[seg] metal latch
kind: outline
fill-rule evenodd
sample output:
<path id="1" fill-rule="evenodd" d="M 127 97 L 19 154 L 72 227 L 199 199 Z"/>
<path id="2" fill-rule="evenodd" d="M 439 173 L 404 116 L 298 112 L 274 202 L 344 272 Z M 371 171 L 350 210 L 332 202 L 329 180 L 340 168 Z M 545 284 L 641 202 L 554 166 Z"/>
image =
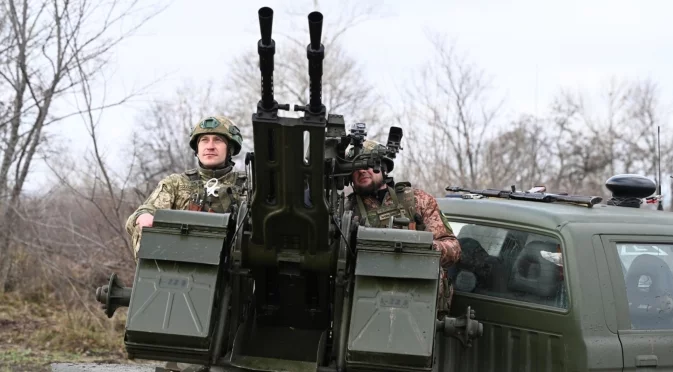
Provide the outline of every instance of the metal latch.
<path id="1" fill-rule="evenodd" d="M 180 234 L 183 235 L 184 235 L 188 234 L 189 230 L 189 225 L 187 224 L 181 224 L 180 230 Z"/>

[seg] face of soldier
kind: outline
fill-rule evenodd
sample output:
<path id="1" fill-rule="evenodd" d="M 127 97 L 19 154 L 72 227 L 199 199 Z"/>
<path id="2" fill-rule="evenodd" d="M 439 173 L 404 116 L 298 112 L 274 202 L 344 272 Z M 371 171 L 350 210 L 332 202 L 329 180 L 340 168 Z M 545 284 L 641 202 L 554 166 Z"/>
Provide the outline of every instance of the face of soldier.
<path id="1" fill-rule="evenodd" d="M 214 167 L 222 164 L 225 160 L 227 155 L 228 145 L 226 141 L 222 136 L 210 134 L 200 135 L 198 142 L 198 157 L 203 166 L 208 167 Z"/>
<path id="2" fill-rule="evenodd" d="M 384 187 L 383 178 L 383 172 L 374 173 L 372 168 L 365 170 L 358 170 L 352 173 L 352 178 L 354 191 L 360 194 L 370 194 Z"/>

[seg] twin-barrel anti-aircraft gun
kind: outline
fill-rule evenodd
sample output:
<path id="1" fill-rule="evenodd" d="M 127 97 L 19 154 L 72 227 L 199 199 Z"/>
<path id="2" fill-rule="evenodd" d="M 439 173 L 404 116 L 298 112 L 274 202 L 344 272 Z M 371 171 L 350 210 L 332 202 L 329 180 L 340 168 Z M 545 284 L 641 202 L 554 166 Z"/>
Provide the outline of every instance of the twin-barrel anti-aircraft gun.
<path id="1" fill-rule="evenodd" d="M 453 336 L 469 346 L 472 339 L 481 335 L 482 328 L 469 308 L 463 317 L 437 319 L 437 298 L 440 276 L 440 253 L 432 249 L 433 233 L 409 229 L 409 218 L 392 218 L 388 229 L 359 226 L 344 208 L 344 190 L 354 170 L 372 168 L 378 173 L 383 156 L 394 158 L 400 147 L 402 128 L 391 127 L 386 150 L 361 153 L 367 127 L 357 124 L 347 133 L 342 115 L 328 114 L 321 100 L 322 61 L 326 50 L 320 41 L 323 16 L 317 11 L 308 14 L 310 41 L 307 51 L 310 92 L 309 104 L 293 108 L 305 114 L 299 118 L 279 117 L 279 110 L 290 110 L 290 105 L 274 101 L 273 78 L 275 43 L 271 37 L 273 10 L 265 6 L 259 10 L 261 38 L 258 43 L 261 75 L 261 98 L 252 117 L 254 152 L 246 155 L 246 166 L 252 170 L 252 184 L 247 200 L 232 212 L 223 214 L 176 210 L 157 210 L 152 228 L 144 228 L 137 256 L 138 260 L 132 287 L 124 287 L 115 275 L 95 293 L 109 318 L 119 306 L 128 306 L 124 343 L 129 358 L 167 361 L 217 367 L 226 370 L 291 371 L 366 371 L 370 370 L 429 371 L 435 367 L 439 337 Z M 347 147 L 354 148 L 355 158 L 346 158 Z M 306 204 L 304 192 L 308 193 L 312 202 Z"/>

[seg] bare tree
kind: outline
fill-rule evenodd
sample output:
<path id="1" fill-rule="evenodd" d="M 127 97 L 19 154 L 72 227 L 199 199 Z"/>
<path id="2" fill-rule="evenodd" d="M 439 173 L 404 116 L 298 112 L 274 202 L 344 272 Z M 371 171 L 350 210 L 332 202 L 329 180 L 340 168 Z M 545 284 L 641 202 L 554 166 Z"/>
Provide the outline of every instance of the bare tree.
<path id="1" fill-rule="evenodd" d="M 73 112 L 57 115 L 52 114 L 54 104 L 66 98 L 78 88 L 81 81 L 76 76 L 94 76 L 104 71 L 113 48 L 160 11 L 153 7 L 146 9 L 141 8 L 137 0 L 127 1 L 119 0 L 99 1 L 81 0 L 77 1 L 57 0 L 5 0 L 0 3 L 5 20 L 0 22 L 0 59 L 0 78 L 5 86 L 11 87 L 2 99 L 8 107 L 8 117 L 0 125 L 3 141 L 2 147 L 3 153 L 0 169 L 0 198 L 7 206 L 4 215 L 5 231 L 11 231 L 12 214 L 17 208 L 26 178 L 46 138 L 48 126 L 80 112 Z M 9 273 L 8 260 L 3 259 L 0 269 L 0 292 Z M 3 234 L 3 243 L 0 248 L 0 256 L 9 257 L 9 232 Z M 132 20 L 130 27 L 125 24 Z M 123 31 L 113 33 L 113 29 Z"/>
<path id="2" fill-rule="evenodd" d="M 554 161 L 549 150 L 552 144 L 549 131 L 546 127 L 545 123 L 541 123 L 537 117 L 524 115 L 506 128 L 501 130 L 484 146 L 482 174 L 484 178 L 484 186 L 507 189 L 510 185 L 514 185 L 519 189 L 527 189 L 533 186 L 541 184 L 548 176 L 547 172 L 550 163 Z"/>
<path id="3" fill-rule="evenodd" d="M 132 274 L 133 254 L 124 227 L 126 218 L 134 207 L 128 200 L 127 184 L 131 173 L 115 174 L 109 166 L 100 144 L 98 133 L 102 111 L 95 108 L 106 106 L 105 84 L 100 84 L 99 90 L 94 88 L 98 75 L 89 76 L 77 55 L 74 69 L 68 72 L 67 78 L 78 83 L 78 95 L 74 96 L 76 107 L 91 139 L 91 151 L 84 158 L 55 147 L 62 155 L 45 161 L 52 171 L 56 181 L 48 192 L 27 200 L 28 205 L 12 206 L 13 214 L 21 228 L 11 236 L 11 243 L 27 256 L 49 264 L 41 265 L 41 273 L 31 273 L 30 262 L 17 265 L 18 274 L 34 278 L 24 283 L 9 283 L 10 288 L 16 286 L 29 293 L 41 285 L 49 286 L 61 300 L 77 300 L 77 306 L 87 308 L 96 319 L 90 303 L 90 293 L 81 291 L 99 283 L 104 283 L 111 269 L 126 276 Z M 69 295 L 58 290 L 64 286 L 71 288 Z M 55 275 L 59 280 L 47 280 Z"/>
<path id="4" fill-rule="evenodd" d="M 552 161 L 546 165 L 548 181 L 547 187 L 553 190 L 572 193 L 579 193 L 584 191 L 584 185 L 593 184 L 599 173 L 603 172 L 610 164 L 612 160 L 612 156 L 603 144 L 602 122 L 592 118 L 587 111 L 582 96 L 577 97 L 563 90 L 556 98 L 552 104 L 548 127 L 551 145 Z"/>
<path id="5" fill-rule="evenodd" d="M 404 132 L 409 133 L 405 157 L 405 166 L 413 167 L 415 183 L 422 187 L 439 192 L 450 183 L 457 183 L 469 187 L 477 187 L 484 181 L 479 177 L 482 171 L 485 146 L 491 128 L 495 125 L 502 102 L 498 101 L 491 102 L 489 95 L 490 84 L 483 72 L 469 62 L 457 52 L 455 46 L 447 44 L 443 38 L 431 37 L 431 44 L 436 52 L 435 57 L 422 68 L 414 79 L 415 83 L 406 93 L 407 106 L 404 113 L 398 116 L 403 120 L 402 127 L 409 123 L 413 123 L 414 128 Z"/>
<path id="6" fill-rule="evenodd" d="M 657 126 L 664 124 L 656 86 L 649 80 L 629 82 L 612 79 L 594 104 L 588 99 L 588 92 L 572 93 L 567 90 L 561 90 L 554 100 L 547 116 L 540 118 L 526 117 L 500 133 L 486 145 L 487 171 L 490 183 L 501 187 L 516 184 L 523 188 L 544 184 L 550 191 L 597 195 L 606 198 L 611 197 L 604 185 L 607 179 L 618 173 L 637 173 L 656 178 L 657 150 Z M 665 155 L 671 151 L 671 136 L 662 136 L 662 151 Z"/>
<path id="7" fill-rule="evenodd" d="M 670 184 L 669 175 L 673 174 L 673 138 L 667 118 L 670 114 L 671 110 L 664 110 L 665 105 L 661 101 L 661 92 L 657 84 L 648 78 L 630 83 L 630 90 L 625 109 L 628 120 L 624 126 L 620 127 L 620 146 L 617 150 L 616 158 L 620 160 L 622 173 L 640 173 L 655 180 L 659 184 Z M 663 204 L 670 204 L 671 194 L 669 190 L 669 194 L 664 196 Z M 658 137 L 658 129 L 661 129 L 660 147 Z M 661 180 L 659 173 L 659 166 L 661 160 Z M 661 159 L 659 159 L 659 151 L 661 151 Z"/>
<path id="8" fill-rule="evenodd" d="M 606 87 L 598 104 L 590 105 L 585 94 L 572 94 L 564 90 L 558 95 L 553 105 L 551 114 L 553 137 L 552 145 L 555 161 L 549 164 L 549 183 L 556 188 L 575 193 L 599 193 L 608 197 L 604 184 L 609 177 L 618 173 L 639 173 L 650 176 L 656 176 L 656 149 L 657 125 L 661 124 L 658 107 L 656 86 L 649 81 L 619 81 L 613 78 Z M 670 140 L 662 137 L 662 144 L 664 151 L 670 147 Z"/>
<path id="9" fill-rule="evenodd" d="M 617 155 L 625 172 L 641 171 L 648 175 L 657 175 L 657 126 L 664 125 L 659 94 L 659 89 L 656 83 L 649 80 L 638 81 L 633 83 L 626 101 L 626 113 L 628 120 L 619 130 L 622 145 Z M 662 137 L 662 150 L 665 154 L 671 150 L 670 135 Z"/>

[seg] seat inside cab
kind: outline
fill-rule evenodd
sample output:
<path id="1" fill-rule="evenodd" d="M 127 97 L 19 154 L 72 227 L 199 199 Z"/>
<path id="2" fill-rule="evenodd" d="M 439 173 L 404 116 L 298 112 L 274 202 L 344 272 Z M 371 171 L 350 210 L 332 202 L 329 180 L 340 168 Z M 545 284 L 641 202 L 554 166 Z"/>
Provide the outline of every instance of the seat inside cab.
<path id="1" fill-rule="evenodd" d="M 455 230 L 462 249 L 461 259 L 449 272 L 454 281 L 456 292 L 473 293 L 561 308 L 567 307 L 563 274 L 562 255 L 560 241 L 554 237 L 518 230 L 473 224 L 459 224 Z"/>

